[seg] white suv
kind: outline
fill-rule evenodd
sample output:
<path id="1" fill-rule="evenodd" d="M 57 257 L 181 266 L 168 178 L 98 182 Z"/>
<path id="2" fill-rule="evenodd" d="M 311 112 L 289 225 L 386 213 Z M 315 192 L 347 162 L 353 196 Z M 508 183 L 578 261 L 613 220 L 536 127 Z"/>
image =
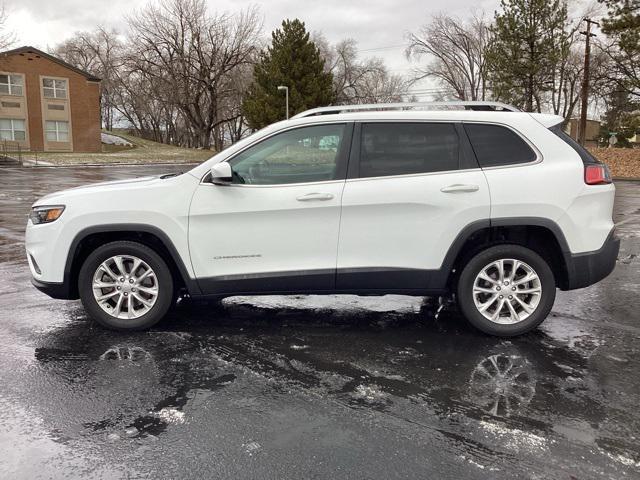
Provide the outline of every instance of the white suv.
<path id="1" fill-rule="evenodd" d="M 54 298 L 81 299 L 88 314 L 104 326 L 119 329 L 145 329 L 160 321 L 178 295 L 222 297 L 240 294 L 399 294 L 433 296 L 454 295 L 464 316 L 481 331 L 506 337 L 527 332 L 541 323 L 551 310 L 557 288 L 568 290 L 587 286 L 607 276 L 614 268 L 619 246 L 612 219 L 614 189 L 607 168 L 561 131 L 561 117 L 521 112 L 498 103 L 460 102 L 441 105 L 408 104 L 329 107 L 311 110 L 257 132 L 184 174 L 103 183 L 47 195 L 34 204 L 26 230 L 27 257 L 35 286 Z"/>

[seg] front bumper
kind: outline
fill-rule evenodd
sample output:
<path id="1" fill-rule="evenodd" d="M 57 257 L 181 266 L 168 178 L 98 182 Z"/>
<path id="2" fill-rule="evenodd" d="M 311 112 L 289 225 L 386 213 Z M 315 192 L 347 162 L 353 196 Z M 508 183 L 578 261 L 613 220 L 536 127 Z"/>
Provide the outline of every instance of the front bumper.
<path id="1" fill-rule="evenodd" d="M 601 248 L 595 251 L 576 254 L 565 255 L 565 261 L 567 269 L 567 285 L 564 286 L 563 290 L 570 290 L 587 287 L 607 277 L 614 270 L 620 246 L 620 241 L 615 235 L 615 231 L 612 230 Z"/>
<path id="2" fill-rule="evenodd" d="M 36 279 L 32 277 L 31 280 L 32 284 L 39 290 L 52 298 L 57 299 L 74 299 L 74 297 L 71 293 L 70 286 L 66 283 L 43 282 Z"/>

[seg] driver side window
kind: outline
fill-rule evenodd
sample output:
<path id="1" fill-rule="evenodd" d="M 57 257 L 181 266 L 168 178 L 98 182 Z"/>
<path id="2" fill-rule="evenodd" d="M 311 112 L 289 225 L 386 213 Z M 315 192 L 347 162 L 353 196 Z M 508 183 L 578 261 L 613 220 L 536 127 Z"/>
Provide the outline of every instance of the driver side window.
<path id="1" fill-rule="evenodd" d="M 273 136 L 247 149 L 230 160 L 233 176 L 232 183 L 241 184 L 270 185 L 328 181 L 336 179 L 337 165 L 344 138 L 345 124 L 332 124 L 330 125 L 318 125 L 293 129 Z"/>

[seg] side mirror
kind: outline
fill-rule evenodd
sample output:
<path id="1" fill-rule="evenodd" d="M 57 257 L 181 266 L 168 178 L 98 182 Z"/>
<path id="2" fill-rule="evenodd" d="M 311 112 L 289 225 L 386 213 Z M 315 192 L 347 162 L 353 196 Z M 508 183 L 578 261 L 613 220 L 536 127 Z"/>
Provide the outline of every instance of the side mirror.
<path id="1" fill-rule="evenodd" d="M 211 177 L 211 183 L 217 184 L 221 184 L 228 183 L 232 181 L 232 170 L 230 164 L 226 162 L 214 164 L 210 171 Z"/>

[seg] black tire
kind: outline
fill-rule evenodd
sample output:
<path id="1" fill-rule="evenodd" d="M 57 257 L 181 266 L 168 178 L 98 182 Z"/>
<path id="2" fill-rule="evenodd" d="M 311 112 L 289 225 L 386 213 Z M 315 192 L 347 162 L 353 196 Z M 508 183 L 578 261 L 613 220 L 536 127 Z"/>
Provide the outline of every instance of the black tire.
<path id="1" fill-rule="evenodd" d="M 547 262 L 535 252 L 527 248 L 517 245 L 506 244 L 490 247 L 477 254 L 464 266 L 457 283 L 457 297 L 459 308 L 467 320 L 478 329 L 488 334 L 497 336 L 508 337 L 524 334 L 536 328 L 548 315 L 554 303 L 556 292 L 556 285 L 553 273 Z M 512 324 L 503 324 L 495 322 L 485 317 L 475 305 L 473 294 L 474 283 L 477 276 L 484 268 L 492 262 L 501 259 L 512 259 L 524 262 L 534 270 L 540 280 L 541 292 L 540 298 L 535 309 L 527 318 Z"/>
<path id="2" fill-rule="evenodd" d="M 173 291 L 173 281 L 171 273 L 165 261 L 152 249 L 140 243 L 129 241 L 115 241 L 99 247 L 90 254 L 84 262 L 80 270 L 78 280 L 78 287 L 80 298 L 87 313 L 92 318 L 104 327 L 115 330 L 141 330 L 150 328 L 162 319 L 170 307 L 174 298 Z M 94 296 L 92 285 L 94 274 L 102 262 L 116 255 L 132 255 L 146 262 L 156 275 L 158 286 L 158 293 L 156 301 L 148 311 L 136 318 L 128 319 L 121 319 L 109 314 L 101 308 Z"/>

